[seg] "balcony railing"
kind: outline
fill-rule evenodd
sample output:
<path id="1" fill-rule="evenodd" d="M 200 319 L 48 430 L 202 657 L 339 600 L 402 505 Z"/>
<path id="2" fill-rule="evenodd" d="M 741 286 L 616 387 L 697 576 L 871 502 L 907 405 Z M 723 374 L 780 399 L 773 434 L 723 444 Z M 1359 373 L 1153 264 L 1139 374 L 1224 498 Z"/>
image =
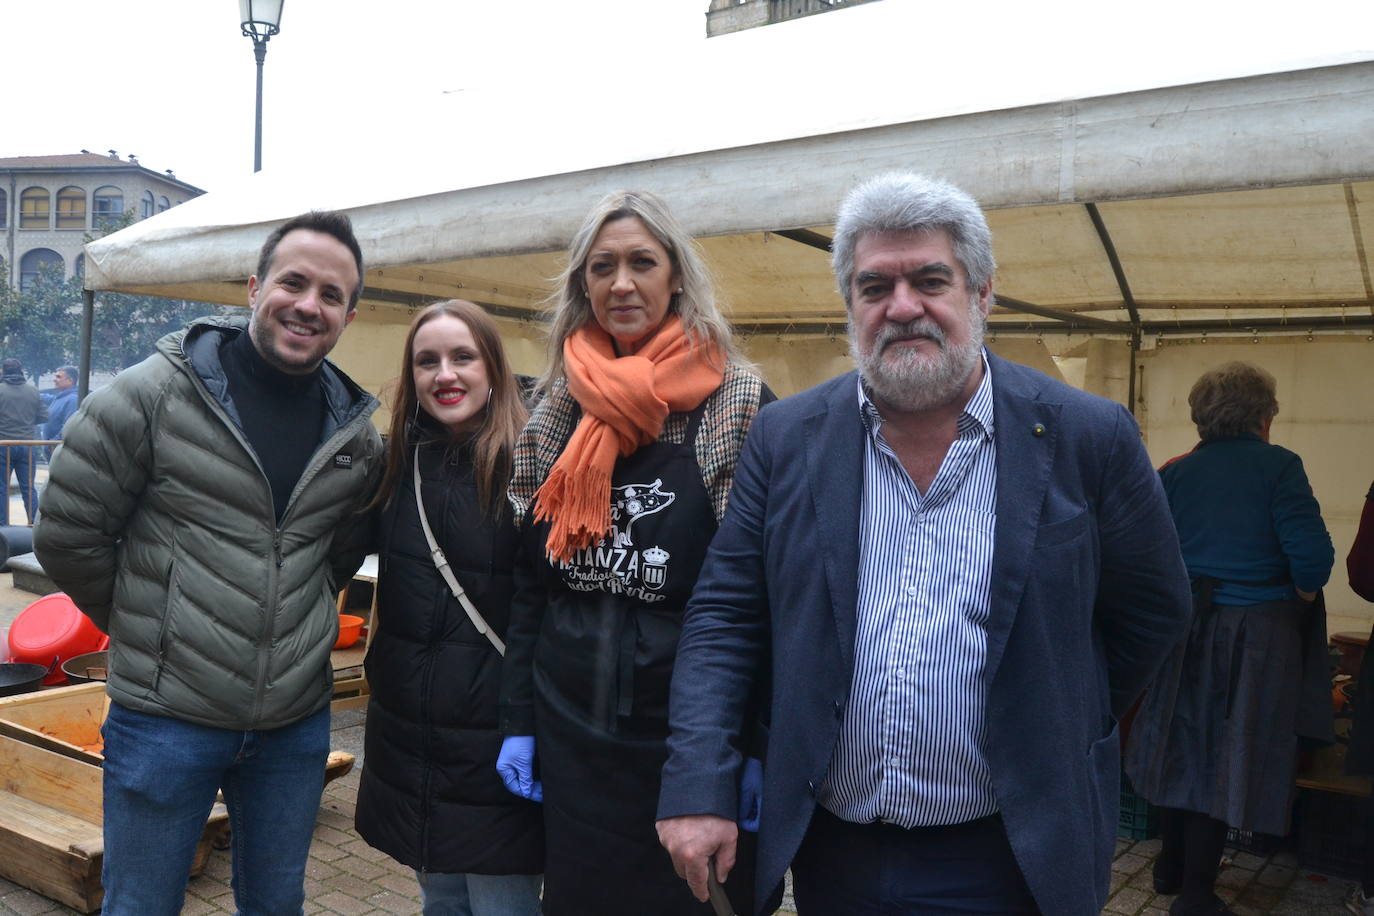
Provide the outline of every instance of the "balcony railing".
<path id="1" fill-rule="evenodd" d="M 769 0 L 769 22 L 774 23 L 800 17 L 866 2 L 871 2 L 871 0 Z"/>
<path id="2" fill-rule="evenodd" d="M 46 464 L 49 448 L 60 444 L 58 440 L 25 439 L 21 440 L 0 440 L 0 469 L 5 473 L 4 496 L 4 514 L 0 516 L 0 522 L 7 526 L 26 526 L 32 523 L 29 516 L 36 512 L 40 492 L 47 479 Z M 25 501 L 24 487 L 28 489 L 29 501 Z"/>

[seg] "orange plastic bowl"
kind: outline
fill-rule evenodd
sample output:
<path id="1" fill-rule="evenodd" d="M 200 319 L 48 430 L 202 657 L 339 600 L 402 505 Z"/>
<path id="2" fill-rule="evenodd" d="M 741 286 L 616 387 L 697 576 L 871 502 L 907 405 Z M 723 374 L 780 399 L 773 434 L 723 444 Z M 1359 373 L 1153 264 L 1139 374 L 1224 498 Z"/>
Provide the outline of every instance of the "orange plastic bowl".
<path id="1" fill-rule="evenodd" d="M 357 615 L 339 614 L 339 634 L 333 647 L 336 650 L 349 648 L 359 641 L 365 620 Z"/>

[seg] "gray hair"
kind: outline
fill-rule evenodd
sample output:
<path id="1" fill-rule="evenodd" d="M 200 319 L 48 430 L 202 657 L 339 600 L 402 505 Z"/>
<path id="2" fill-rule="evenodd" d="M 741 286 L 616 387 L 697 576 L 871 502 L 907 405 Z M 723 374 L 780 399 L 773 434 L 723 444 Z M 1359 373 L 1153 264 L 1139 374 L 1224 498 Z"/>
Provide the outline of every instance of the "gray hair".
<path id="1" fill-rule="evenodd" d="M 854 271 L 854 252 L 859 239 L 868 234 L 945 231 L 950 237 L 954 254 L 964 269 L 970 293 L 979 290 L 992 279 L 996 266 L 992 251 L 991 234 L 982 210 L 972 197 L 949 183 L 912 173 L 890 172 L 866 180 L 853 188 L 840 204 L 832 247 L 832 269 L 847 308 L 851 305 L 851 287 Z"/>
<path id="2" fill-rule="evenodd" d="M 682 292 L 671 296 L 670 310 L 678 314 L 688 335 L 694 342 L 709 341 L 717 346 L 728 363 L 740 365 L 746 364 L 735 343 L 732 329 L 717 305 L 715 282 L 694 240 L 680 225 L 660 198 L 646 191 L 620 190 L 606 195 L 592 207 L 571 241 L 567 264 L 555 281 L 557 287 L 547 303 L 551 313 L 548 343 L 548 367 L 538 384 L 540 392 L 548 392 L 555 381 L 564 375 L 563 344 L 571 334 L 594 318 L 584 280 L 584 273 L 593 242 L 607 223 L 631 217 L 639 219 L 666 251 L 679 278 Z"/>
<path id="3" fill-rule="evenodd" d="M 1279 407 L 1276 395 L 1276 379 L 1268 371 L 1249 363 L 1233 361 L 1206 372 L 1195 382 L 1188 396 L 1191 416 L 1203 441 L 1221 438 L 1231 438 L 1245 434 L 1260 434 L 1265 422 L 1277 415 Z"/>

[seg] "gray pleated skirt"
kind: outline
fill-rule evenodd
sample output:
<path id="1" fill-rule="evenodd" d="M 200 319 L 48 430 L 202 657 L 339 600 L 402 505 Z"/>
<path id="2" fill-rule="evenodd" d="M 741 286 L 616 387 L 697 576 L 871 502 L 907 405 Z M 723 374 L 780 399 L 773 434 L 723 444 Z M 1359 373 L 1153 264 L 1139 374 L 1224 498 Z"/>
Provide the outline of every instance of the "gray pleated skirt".
<path id="1" fill-rule="evenodd" d="M 1213 605 L 1200 613 L 1187 640 L 1175 648 L 1145 696 L 1134 720 L 1124 760 L 1126 772 L 1137 794 L 1156 805 L 1204 813 L 1235 828 L 1282 836 L 1289 831 L 1298 747 L 1298 720 L 1303 671 L 1303 622 L 1308 608 L 1296 600 L 1240 606 Z"/>

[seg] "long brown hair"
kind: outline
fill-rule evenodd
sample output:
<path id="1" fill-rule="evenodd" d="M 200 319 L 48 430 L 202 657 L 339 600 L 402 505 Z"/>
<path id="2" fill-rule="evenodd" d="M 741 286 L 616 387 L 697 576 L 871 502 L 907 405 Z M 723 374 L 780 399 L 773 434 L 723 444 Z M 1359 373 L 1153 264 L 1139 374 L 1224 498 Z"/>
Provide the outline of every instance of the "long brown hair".
<path id="1" fill-rule="evenodd" d="M 479 502 L 490 518 L 498 515 L 510 478 L 514 443 L 529 415 L 506 357 L 499 332 L 494 322 L 480 306 L 468 301 L 455 299 L 434 303 L 423 309 L 411 323 L 405 341 L 400 370 L 392 400 L 386 468 L 381 485 L 369 508 L 385 505 L 394 493 L 401 475 L 410 469 L 410 443 L 408 433 L 419 408 L 413 373 L 414 339 L 419 329 L 436 318 L 446 315 L 462 321 L 471 332 L 487 373 L 492 392 L 484 410 L 483 422 L 473 441 L 473 462 Z"/>

